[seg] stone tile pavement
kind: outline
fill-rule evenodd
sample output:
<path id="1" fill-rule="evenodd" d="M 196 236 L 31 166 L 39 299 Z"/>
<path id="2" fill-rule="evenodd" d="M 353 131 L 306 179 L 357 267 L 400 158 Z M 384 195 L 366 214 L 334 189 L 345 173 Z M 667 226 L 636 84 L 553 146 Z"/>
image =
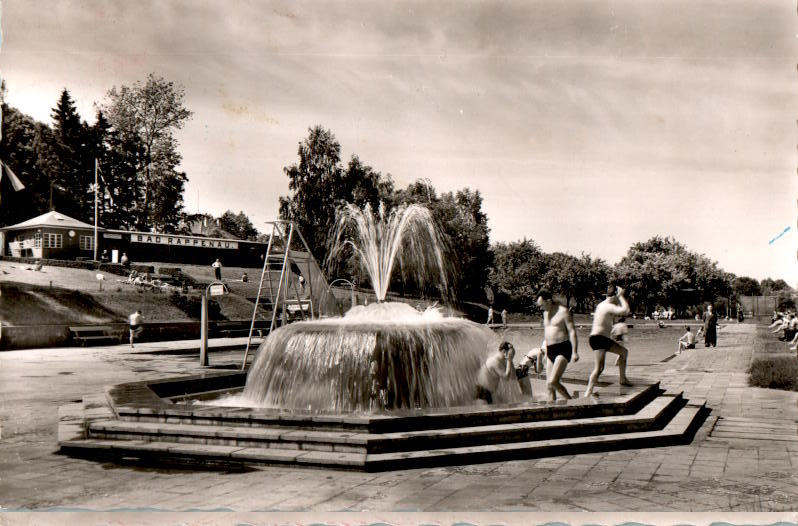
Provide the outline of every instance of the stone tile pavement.
<path id="1" fill-rule="evenodd" d="M 361 473 L 295 468 L 266 467 L 235 472 L 110 465 L 60 456 L 56 450 L 56 421 L 58 405 L 101 391 L 103 385 L 198 372 L 198 353 L 181 354 L 179 350 L 196 346 L 196 342 L 168 342 L 138 345 L 134 353 L 124 346 L 3 352 L 0 358 L 0 507 L 6 510 L 111 510 L 150 509 L 182 511 L 227 510 L 238 512 L 309 512 L 321 517 L 334 512 L 366 512 L 388 518 L 394 512 L 408 512 L 417 519 L 433 512 L 447 519 L 477 517 L 511 523 L 521 518 L 516 512 L 589 512 L 790 512 L 798 510 L 798 393 L 748 387 L 746 371 L 757 344 L 754 324 L 728 325 L 720 334 L 718 349 L 699 348 L 662 363 L 631 368 L 631 377 L 661 381 L 664 388 L 683 391 L 688 399 L 706 399 L 712 413 L 690 445 L 381 473 Z M 240 362 L 243 352 L 220 348 L 210 354 L 212 364 Z M 736 423 L 744 423 L 739 429 L 763 429 L 762 436 L 712 435 L 720 424 L 733 431 Z M 771 429 L 792 431 L 793 440 L 772 440 Z M 13 515 L 1 513 L 0 524 Z"/>

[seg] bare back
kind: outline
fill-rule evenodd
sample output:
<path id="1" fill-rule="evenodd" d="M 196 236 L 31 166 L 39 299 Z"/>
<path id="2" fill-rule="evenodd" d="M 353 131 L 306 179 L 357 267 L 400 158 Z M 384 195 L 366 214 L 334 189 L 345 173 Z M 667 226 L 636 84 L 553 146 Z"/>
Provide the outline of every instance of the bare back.
<path id="1" fill-rule="evenodd" d="M 609 298 L 603 301 L 597 306 L 594 314 L 591 335 L 602 335 L 607 337 L 611 337 L 611 333 L 613 322 L 613 317 L 626 314 L 628 311 L 628 307 L 625 302 L 621 305 L 617 305 Z"/>

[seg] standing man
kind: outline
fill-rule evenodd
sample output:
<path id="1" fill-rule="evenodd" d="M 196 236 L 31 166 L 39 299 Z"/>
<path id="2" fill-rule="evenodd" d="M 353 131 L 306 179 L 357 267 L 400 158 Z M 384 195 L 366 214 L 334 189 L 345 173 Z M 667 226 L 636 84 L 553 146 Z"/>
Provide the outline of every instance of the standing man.
<path id="1" fill-rule="evenodd" d="M 713 309 L 713 305 L 711 303 L 707 305 L 707 309 L 704 314 L 703 317 L 704 341 L 705 347 L 716 347 L 717 343 L 717 323 L 718 321 L 717 316 Z"/>
<path id="2" fill-rule="evenodd" d="M 216 280 L 221 281 L 222 279 L 221 271 L 222 265 L 219 258 L 218 257 L 212 265 L 213 269 L 214 269 L 215 277 Z"/>
<path id="3" fill-rule="evenodd" d="M 129 335 L 130 347 L 133 348 L 134 346 L 134 337 L 141 333 L 143 331 L 142 322 L 142 314 L 141 310 L 137 310 L 129 316 Z"/>
<path id="4" fill-rule="evenodd" d="M 515 370 L 513 366 L 513 360 L 515 352 L 513 345 L 510 342 L 504 341 L 499 346 L 496 352 L 491 354 L 482 366 L 478 374 L 476 389 L 476 398 L 483 401 L 488 404 L 493 404 L 493 394 L 498 386 L 500 378 L 509 379 L 515 376 Z"/>
<path id="5" fill-rule="evenodd" d="M 613 316 L 625 316 L 629 311 L 628 303 L 624 297 L 622 288 L 611 285 L 607 288 L 606 299 L 597 305 L 594 315 L 589 344 L 595 352 L 595 366 L 590 376 L 589 382 L 585 392 L 585 397 L 591 396 L 600 375 L 603 371 L 607 352 L 618 354 L 619 380 L 620 385 L 632 385 L 626 376 L 626 369 L 628 350 L 618 342 L 613 340 L 611 336 Z"/>
<path id="6" fill-rule="evenodd" d="M 505 328 L 507 327 L 507 310 L 505 309 L 503 309 L 500 314 L 501 314 L 502 325 L 504 329 Z"/>
<path id="7" fill-rule="evenodd" d="M 488 311 L 488 315 L 486 323 L 488 325 L 490 325 L 494 323 L 494 311 L 492 305 L 490 305 Z"/>
<path id="8" fill-rule="evenodd" d="M 570 312 L 566 307 L 553 300 L 551 293 L 547 289 L 543 288 L 538 291 L 536 302 L 543 312 L 543 321 L 547 360 L 547 388 L 549 401 L 555 401 L 557 392 L 566 399 L 571 399 L 572 397 L 560 380 L 566 368 L 572 357 L 574 362 L 579 361 L 577 335 Z"/>

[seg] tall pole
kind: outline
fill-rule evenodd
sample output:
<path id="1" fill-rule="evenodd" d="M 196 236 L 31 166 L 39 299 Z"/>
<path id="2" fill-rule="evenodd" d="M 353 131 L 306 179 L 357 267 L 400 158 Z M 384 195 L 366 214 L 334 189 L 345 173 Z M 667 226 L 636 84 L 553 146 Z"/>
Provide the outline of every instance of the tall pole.
<path id="1" fill-rule="evenodd" d="M 94 170 L 94 198 L 95 196 L 94 203 L 94 253 L 93 257 L 94 261 L 97 261 L 98 240 L 98 161 L 95 157 Z"/>

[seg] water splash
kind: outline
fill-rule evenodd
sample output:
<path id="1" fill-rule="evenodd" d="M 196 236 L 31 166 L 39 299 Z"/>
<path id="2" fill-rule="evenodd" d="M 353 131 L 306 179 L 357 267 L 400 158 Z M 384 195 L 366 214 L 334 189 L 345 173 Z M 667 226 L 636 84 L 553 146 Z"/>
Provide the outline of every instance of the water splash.
<path id="1" fill-rule="evenodd" d="M 436 228 L 430 211 L 423 206 L 412 204 L 396 208 L 386 215 L 385 208 L 381 203 L 376 215 L 369 204 L 362 209 L 348 203 L 338 211 L 333 248 L 329 254 L 332 259 L 346 246 L 352 247 L 366 271 L 378 301 L 384 301 L 389 287 L 391 275 L 397 262 L 405 269 L 412 273 L 418 284 L 423 285 L 437 279 L 435 284 L 445 297 L 448 291 L 446 266 L 442 248 L 444 244 Z M 344 239 L 349 232 L 354 234 L 354 240 Z"/>
<path id="2" fill-rule="evenodd" d="M 261 346 L 250 370 L 242 397 L 246 405 L 263 407 L 338 413 L 355 412 L 373 413 L 385 410 L 454 407 L 473 403 L 477 373 L 493 347 L 495 336 L 488 328 L 466 320 L 444 317 L 436 308 L 421 313 L 404 303 L 383 303 L 354 308 L 343 318 L 298 322 L 276 330 Z M 515 382 L 501 382 L 496 397 L 498 402 L 519 401 L 520 390 Z"/>
<path id="3" fill-rule="evenodd" d="M 339 213 L 331 256 L 335 256 L 345 246 L 351 246 L 367 271 L 379 303 L 368 306 L 355 306 L 343 317 L 293 323 L 273 331 L 261 346 L 251 367 L 241 399 L 241 405 L 281 409 L 341 413 L 383 411 L 387 410 L 454 407 L 474 403 L 476 381 L 480 368 L 496 344 L 494 333 L 485 327 L 466 320 L 444 317 L 439 308 L 418 312 L 407 304 L 384 302 L 392 273 L 397 262 L 406 270 L 412 271 L 419 286 L 432 281 L 445 297 L 447 293 L 446 266 L 440 238 L 429 210 L 416 204 L 398 208 L 387 215 L 382 204 L 376 216 L 368 204 L 363 210 L 348 204 Z M 500 382 L 500 387 L 493 397 L 498 402 L 518 401 L 521 395 L 517 382 Z M 343 239 L 353 233 L 355 240 Z"/>

